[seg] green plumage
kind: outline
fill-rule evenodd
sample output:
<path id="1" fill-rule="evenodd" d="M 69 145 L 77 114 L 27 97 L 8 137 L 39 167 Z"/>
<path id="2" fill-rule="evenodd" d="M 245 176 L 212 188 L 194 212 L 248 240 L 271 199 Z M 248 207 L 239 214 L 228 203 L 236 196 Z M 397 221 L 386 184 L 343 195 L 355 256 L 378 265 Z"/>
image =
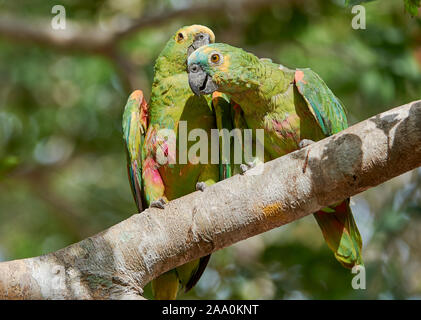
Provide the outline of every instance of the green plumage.
<path id="1" fill-rule="evenodd" d="M 347 128 L 347 120 L 344 106 L 341 103 L 318 75 L 310 69 L 298 69 L 296 72 L 295 83 L 300 93 L 314 113 L 315 117 L 325 136 L 328 136 L 334 134 Z"/>
<path id="2" fill-rule="evenodd" d="M 213 42 L 214 36 L 211 30 L 202 26 L 195 25 L 181 28 L 168 42 L 155 63 L 155 70 L 150 102 L 148 107 L 141 91 L 135 91 L 128 100 L 123 117 L 123 125 L 124 139 L 128 156 L 128 171 L 131 188 L 139 211 L 148 207 L 154 202 L 160 199 L 168 201 L 196 191 L 196 182 L 205 182 L 208 186 L 230 175 L 229 165 L 220 170 L 219 165 L 209 164 L 203 164 L 181 163 L 180 158 L 188 155 L 178 148 L 180 140 L 187 141 L 187 136 L 180 137 L 182 124 L 186 125 L 187 134 L 193 129 L 201 129 L 206 131 L 209 138 L 211 129 L 217 128 L 217 123 L 210 97 L 197 97 L 190 91 L 186 69 L 186 61 L 189 48 L 196 43 L 201 35 Z M 207 264 L 210 256 L 193 261 L 169 271 L 152 281 L 153 292 L 156 299 L 175 299 L 180 285 L 187 290 L 193 287 L 199 279 Z M 227 103 L 220 103 L 219 110 L 229 107 Z M 170 129 L 174 135 L 175 141 L 167 137 Z M 189 141 L 186 151 L 197 141 Z M 175 150 L 174 155 L 170 150 Z"/>
<path id="3" fill-rule="evenodd" d="M 318 75 L 309 69 L 291 70 L 268 59 L 259 59 L 255 56 L 241 49 L 224 44 L 212 44 L 198 49 L 188 59 L 189 71 L 192 65 L 198 66 L 194 73 L 190 72 L 189 76 L 191 80 L 203 71 L 211 78 L 215 88 L 229 95 L 232 100 L 241 107 L 245 125 L 252 129 L 265 129 L 264 142 L 265 153 L 263 161 L 267 161 L 284 155 L 298 149 L 300 141 L 304 139 L 317 141 L 347 128 L 347 121 L 344 107 Z M 362 245 L 361 237 L 351 212 L 348 199 L 343 202 L 329 207 L 315 213 L 315 217 L 323 233 L 325 240 L 337 259 L 343 266 L 348 267 L 363 263 L 361 255 Z"/>

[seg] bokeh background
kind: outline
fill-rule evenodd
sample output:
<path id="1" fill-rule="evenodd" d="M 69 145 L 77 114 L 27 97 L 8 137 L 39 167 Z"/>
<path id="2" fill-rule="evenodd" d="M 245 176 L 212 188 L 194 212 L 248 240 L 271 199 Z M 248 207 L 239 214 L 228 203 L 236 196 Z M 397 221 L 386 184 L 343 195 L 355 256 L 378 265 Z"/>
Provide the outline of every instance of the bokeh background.
<path id="1" fill-rule="evenodd" d="M 366 3 L 366 30 L 354 30 L 351 26 L 353 15 L 343 0 L 244 1 L 140 0 L 66 0 L 0 0 L 0 261 L 36 256 L 56 250 L 94 234 L 128 217 L 136 211 L 127 180 L 121 126 L 122 109 L 131 90 L 139 87 L 149 96 L 155 59 L 170 36 L 181 26 L 196 23 L 207 25 L 213 29 L 219 42 L 227 42 L 290 67 L 309 67 L 318 72 L 347 107 L 351 124 L 391 108 L 421 98 L 421 20 L 405 12 L 403 1 L 385 0 Z M 353 197 L 353 209 L 364 240 L 364 255 L 366 267 L 366 290 L 352 290 L 351 283 L 353 274 L 339 265 L 330 253 L 312 216 L 252 238 L 215 253 L 199 284 L 190 293 L 181 295 L 180 299 L 421 299 L 421 170 L 417 169 Z M 67 17 L 67 27 L 87 39 L 85 46 L 64 44 L 57 40 L 70 36 L 64 31 L 52 31 L 49 26 L 52 18 L 51 9 L 56 4 L 65 5 Z M 118 35 L 101 46 L 103 37 L 115 29 Z M 46 31 L 55 35 L 43 42 L 36 35 Z M 149 285 L 145 295 L 151 298 Z"/>

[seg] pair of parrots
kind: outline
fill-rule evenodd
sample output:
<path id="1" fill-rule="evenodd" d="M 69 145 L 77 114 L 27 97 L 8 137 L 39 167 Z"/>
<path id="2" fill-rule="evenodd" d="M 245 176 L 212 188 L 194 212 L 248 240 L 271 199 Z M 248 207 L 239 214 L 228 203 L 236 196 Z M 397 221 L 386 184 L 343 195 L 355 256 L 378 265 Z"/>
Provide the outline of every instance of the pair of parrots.
<path id="1" fill-rule="evenodd" d="M 234 171 L 232 163 L 220 158 L 220 164 L 184 163 L 177 162 L 177 154 L 173 154 L 174 146 L 179 145 L 179 126 L 182 121 L 187 124 L 187 131 L 199 128 L 205 130 L 211 138 L 210 129 L 264 129 L 264 141 L 257 141 L 263 143 L 265 153 L 263 161 L 274 159 L 338 132 L 348 127 L 344 108 L 320 77 L 309 69 L 292 70 L 266 59 L 260 59 L 252 54 L 226 44 L 214 43 L 216 37 L 209 28 L 197 25 L 180 28 L 168 42 L 156 61 L 151 97 L 148 105 L 141 90 L 137 90 L 130 95 L 123 114 L 123 137 L 126 145 L 129 180 L 139 213 L 149 206 L 163 208 L 166 202 L 203 188 L 231 176 Z M 338 261 L 347 268 L 362 264 L 362 241 L 347 200 L 340 203 L 332 205 L 314 214 L 326 241 Z M 151 282 L 155 299 L 175 299 L 181 286 L 188 290 L 197 283 L 211 256 L 207 256 L 168 271 Z M 171 129 L 175 134 L 170 140 L 164 133 Z M 194 143 L 188 142 L 187 149 Z"/>

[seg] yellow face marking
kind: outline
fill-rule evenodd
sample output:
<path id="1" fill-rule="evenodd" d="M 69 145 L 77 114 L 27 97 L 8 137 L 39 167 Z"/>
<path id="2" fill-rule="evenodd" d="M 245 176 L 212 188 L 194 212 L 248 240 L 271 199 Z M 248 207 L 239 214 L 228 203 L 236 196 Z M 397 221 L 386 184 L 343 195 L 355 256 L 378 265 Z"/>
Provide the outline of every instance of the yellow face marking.
<path id="1" fill-rule="evenodd" d="M 223 57 L 223 63 L 217 68 L 223 72 L 228 72 L 228 71 L 230 64 L 230 58 L 228 55 Z"/>
<path id="2" fill-rule="evenodd" d="M 210 35 L 210 43 L 214 43 L 215 41 L 215 36 L 212 30 L 204 26 L 200 25 L 192 25 L 190 26 L 184 27 L 178 30 L 176 34 L 176 39 L 177 41 L 177 36 L 179 33 L 183 33 L 186 37 L 187 38 L 191 36 L 193 36 L 199 33 L 206 33 Z"/>

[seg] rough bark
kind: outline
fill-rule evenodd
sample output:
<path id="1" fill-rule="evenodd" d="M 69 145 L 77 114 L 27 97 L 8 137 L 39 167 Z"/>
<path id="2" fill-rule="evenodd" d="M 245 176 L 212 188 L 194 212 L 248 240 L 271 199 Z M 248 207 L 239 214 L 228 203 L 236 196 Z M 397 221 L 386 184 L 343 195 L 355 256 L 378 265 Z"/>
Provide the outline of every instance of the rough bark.
<path id="1" fill-rule="evenodd" d="M 323 207 L 366 190 L 421 165 L 421 100 L 382 113 L 308 147 L 265 164 L 263 174 L 253 175 L 255 168 L 243 175 L 237 175 L 208 188 L 203 192 L 196 192 L 170 202 L 165 209 L 149 209 L 126 220 L 96 235 L 53 253 L 39 257 L 0 263 L 0 298 L 17 299 L 103 299 L 142 298 L 142 289 L 151 279 L 172 268 L 247 238 L 291 222 L 316 211 Z"/>

